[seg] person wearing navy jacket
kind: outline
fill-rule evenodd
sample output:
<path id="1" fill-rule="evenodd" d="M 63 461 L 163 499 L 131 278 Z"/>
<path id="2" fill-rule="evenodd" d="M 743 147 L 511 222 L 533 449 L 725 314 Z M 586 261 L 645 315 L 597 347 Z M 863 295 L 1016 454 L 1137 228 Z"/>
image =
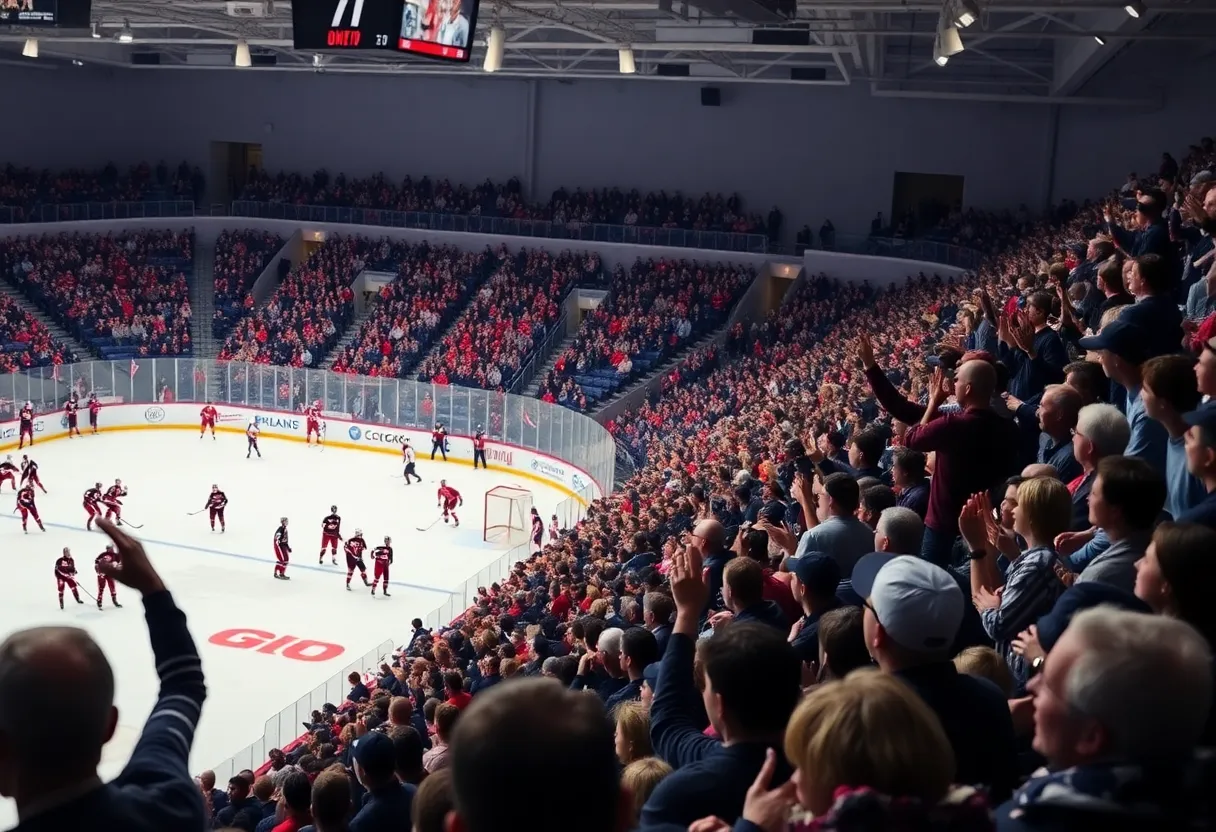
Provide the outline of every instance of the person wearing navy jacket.
<path id="1" fill-rule="evenodd" d="M 733 622 L 705 642 L 700 651 L 706 683 L 698 697 L 693 668 L 700 614 L 708 602 L 710 588 L 702 574 L 703 558 L 697 540 L 675 556 L 669 576 L 677 609 L 676 622 L 660 669 L 651 709 L 651 738 L 656 754 L 676 770 L 654 789 L 642 810 L 640 827 L 647 829 L 665 824 L 688 826 L 698 819 L 712 815 L 731 825 L 740 817 L 747 791 L 763 765 L 769 748 L 778 751 L 773 785 L 785 782 L 793 771 L 781 753 L 783 730 L 800 696 L 801 665 L 786 636 L 770 626 L 754 622 Z M 700 730 L 687 703 L 699 697 L 720 740 L 708 737 Z"/>
<path id="2" fill-rule="evenodd" d="M 1127 273 L 1128 290 L 1137 300 L 1119 312 L 1119 320 L 1126 324 L 1138 326 L 1144 331 L 1144 360 L 1161 355 L 1181 352 L 1182 327 L 1183 315 L 1172 296 L 1175 278 L 1172 264 L 1177 258 L 1168 259 L 1157 254 L 1145 254 L 1134 259 Z"/>
<path id="3" fill-rule="evenodd" d="M 114 780 L 104 784 L 95 772 L 105 745 L 117 729 L 118 713 L 113 704 L 114 673 L 103 652 L 82 629 L 46 626 L 13 633 L 0 646 L 0 767 L 0 794 L 16 801 L 19 832 L 65 832 L 79 829 L 94 832 L 200 832 L 208 827 L 201 790 L 188 770 L 188 760 L 206 691 L 201 662 L 185 618 L 148 559 L 141 544 L 110 523 L 99 518 L 98 525 L 114 541 L 122 560 L 102 567 L 110 577 L 141 594 L 159 683 L 159 694 L 126 766 Z M 34 713 L 54 714 L 49 731 L 45 720 L 29 718 Z M 73 682 L 63 685 L 65 672 Z"/>
<path id="4" fill-rule="evenodd" d="M 1049 384 L 1063 382 L 1064 368 L 1068 361 L 1068 355 L 1060 336 L 1049 326 L 1048 319 L 1052 309 L 1052 296 L 1046 291 L 1036 291 L 1029 296 L 1025 310 L 1019 314 L 1019 320 L 1012 321 L 1003 317 L 998 328 L 999 358 L 1011 374 L 1006 390 L 1014 397 L 1025 400 L 1040 392 Z"/>

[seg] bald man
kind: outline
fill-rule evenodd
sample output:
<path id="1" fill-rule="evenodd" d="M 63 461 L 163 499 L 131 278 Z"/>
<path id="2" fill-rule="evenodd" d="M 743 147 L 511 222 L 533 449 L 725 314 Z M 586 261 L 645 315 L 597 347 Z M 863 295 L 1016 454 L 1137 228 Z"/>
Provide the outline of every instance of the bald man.
<path id="1" fill-rule="evenodd" d="M 703 618 L 710 613 L 725 609 L 722 593 L 724 568 L 734 555 L 725 545 L 726 531 L 722 524 L 714 519 L 706 519 L 697 523 L 687 540 L 687 545 L 695 548 L 702 554 L 705 570 L 708 575 L 707 582 L 710 590 Z"/>
<path id="2" fill-rule="evenodd" d="M 949 396 L 949 381 L 938 368 L 931 386 L 929 402 L 920 423 L 909 428 L 905 436 L 905 445 L 912 450 L 936 454 L 925 525 L 921 556 L 940 566 L 950 566 L 953 544 L 958 532 L 958 516 L 963 505 L 972 493 L 992 490 L 1017 471 L 1019 439 L 1017 425 L 993 410 L 991 403 L 997 383 L 997 373 L 991 362 L 969 359 L 956 370 L 953 388 L 960 412 L 941 414 L 937 412 Z"/>
<path id="3" fill-rule="evenodd" d="M 200 659 L 184 617 L 147 558 L 142 546 L 108 521 L 98 519 L 98 526 L 115 541 L 122 563 L 103 566 L 104 574 L 141 593 L 161 690 L 127 766 L 111 783 L 103 784 L 97 774 L 103 746 L 114 736 L 119 716 L 114 704 L 114 674 L 103 652 L 84 630 L 70 627 L 42 627 L 16 632 L 0 645 L 0 794 L 15 800 L 19 821 L 16 832 L 63 832 L 88 829 L 92 832 L 190 832 L 206 829 L 203 798 L 186 765 L 206 692 Z"/>

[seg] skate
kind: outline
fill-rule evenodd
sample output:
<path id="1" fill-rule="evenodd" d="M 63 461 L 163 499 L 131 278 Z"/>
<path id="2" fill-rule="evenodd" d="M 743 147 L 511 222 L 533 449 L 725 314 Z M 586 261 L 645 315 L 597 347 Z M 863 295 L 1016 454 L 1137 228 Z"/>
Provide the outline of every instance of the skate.
<path id="1" fill-rule="evenodd" d="M 337 565 L 336 555 L 331 558 L 331 564 L 333 565 Z"/>
<path id="2" fill-rule="evenodd" d="M 364 576 L 362 576 L 365 586 L 371 586 L 371 585 L 366 578 L 365 574 Z"/>
<path id="3" fill-rule="evenodd" d="M 97 608 L 101 611 L 103 607 L 102 600 L 99 598 L 97 602 Z"/>
<path id="4" fill-rule="evenodd" d="M 388 598 L 392 596 L 390 594 L 387 590 L 387 588 L 385 588 L 385 589 L 382 593 L 384 597 Z"/>
<path id="5" fill-rule="evenodd" d="M 455 520 L 453 526 L 454 528 L 458 528 L 460 524 L 459 525 L 459 520 Z"/>
<path id="6" fill-rule="evenodd" d="M 41 524 L 39 524 L 39 527 L 41 531 L 45 532 L 47 531 L 45 527 Z"/>
<path id="7" fill-rule="evenodd" d="M 64 602 L 62 598 L 59 599 L 59 604 L 62 611 L 64 608 Z"/>
<path id="8" fill-rule="evenodd" d="M 323 555 L 319 558 L 318 564 L 319 562 L 319 565 L 323 565 L 324 564 L 324 560 Z"/>
<path id="9" fill-rule="evenodd" d="M 82 599 L 81 600 L 79 596 L 75 596 L 75 600 L 77 604 L 83 605 L 84 603 Z"/>
<path id="10" fill-rule="evenodd" d="M 117 600 L 112 598 L 112 603 L 115 608 L 120 608 L 121 610 L 122 606 Z"/>
<path id="11" fill-rule="evenodd" d="M 345 587 L 348 592 L 351 591 L 352 591 L 349 582 L 348 582 Z"/>
<path id="12" fill-rule="evenodd" d="M 284 574 L 281 576 L 282 580 L 291 580 L 291 578 L 285 574 Z"/>
<path id="13" fill-rule="evenodd" d="M 282 577 L 278 572 L 276 572 L 272 575 L 274 579 L 278 580 L 282 579 L 283 575 Z"/>
<path id="14" fill-rule="evenodd" d="M 371 596 L 374 597 L 376 594 L 376 586 L 372 584 L 371 592 Z"/>

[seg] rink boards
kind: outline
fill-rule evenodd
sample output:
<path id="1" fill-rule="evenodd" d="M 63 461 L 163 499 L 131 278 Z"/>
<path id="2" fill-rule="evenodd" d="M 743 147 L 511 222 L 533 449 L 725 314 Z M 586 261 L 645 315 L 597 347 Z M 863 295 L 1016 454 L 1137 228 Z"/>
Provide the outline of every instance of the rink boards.
<path id="1" fill-rule="evenodd" d="M 593 499 L 603 496 L 600 486 L 588 472 L 568 462 L 532 449 L 486 439 L 486 458 L 490 469 L 525 477 L 555 488 L 585 503 L 588 489 Z M 326 429 L 325 445 L 400 456 L 403 439 L 409 438 L 420 461 L 424 461 L 430 453 L 431 433 L 423 430 L 369 423 L 324 416 L 322 422 Z M 107 404 L 102 407 L 98 419 L 100 432 L 144 430 L 199 430 L 201 405 L 194 403 L 166 403 L 162 404 Z M 262 438 L 306 442 L 307 423 L 302 413 L 270 410 L 221 403 L 214 405 L 218 412 L 216 432 L 244 433 L 250 421 L 256 421 Z M 63 438 L 67 435 L 67 418 L 61 414 L 45 414 L 34 418 L 34 440 L 40 442 Z M 474 445 L 469 437 L 448 436 L 447 461 L 472 466 Z M 17 421 L 0 422 L 0 452 L 17 450 L 19 425 Z M 87 409 L 82 407 L 77 425 L 83 434 L 89 431 Z"/>

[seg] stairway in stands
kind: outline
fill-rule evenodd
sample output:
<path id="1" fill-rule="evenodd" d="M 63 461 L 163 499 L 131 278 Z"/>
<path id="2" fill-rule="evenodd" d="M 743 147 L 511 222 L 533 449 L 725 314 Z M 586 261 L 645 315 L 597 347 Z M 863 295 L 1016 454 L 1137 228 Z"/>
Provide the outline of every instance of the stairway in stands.
<path id="1" fill-rule="evenodd" d="M 213 336 L 212 325 L 214 314 L 214 263 L 215 251 L 214 244 L 196 247 L 191 289 L 191 335 L 194 347 L 194 356 L 200 358 L 213 359 L 218 355 L 220 344 Z"/>
<path id="2" fill-rule="evenodd" d="M 8 282 L 0 282 L 0 293 L 5 295 L 12 299 L 17 306 L 45 325 L 55 339 L 74 352 L 78 360 L 90 360 L 98 358 L 97 353 L 63 329 L 54 319 L 45 313 L 22 293 Z"/>
<path id="3" fill-rule="evenodd" d="M 577 332 L 568 336 L 555 346 L 544 363 L 539 366 L 528 385 L 522 391 L 523 396 L 531 398 L 537 396 L 542 382 L 555 365 L 557 361 L 576 340 Z"/>
<path id="4" fill-rule="evenodd" d="M 604 407 L 669 371 L 673 366 L 681 362 L 694 352 L 710 343 L 721 332 L 725 326 L 707 332 L 695 341 L 685 346 L 661 363 L 653 366 L 644 374 L 628 385 L 615 390 L 611 395 L 590 405 L 587 411 L 589 415 L 596 413 Z"/>
<path id="5" fill-rule="evenodd" d="M 380 302 L 378 294 L 364 310 L 356 314 L 349 326 L 330 351 L 321 361 L 318 365 L 321 369 L 330 370 L 337 358 L 346 347 L 354 344 L 359 335 L 366 320 L 371 317 Z"/>

